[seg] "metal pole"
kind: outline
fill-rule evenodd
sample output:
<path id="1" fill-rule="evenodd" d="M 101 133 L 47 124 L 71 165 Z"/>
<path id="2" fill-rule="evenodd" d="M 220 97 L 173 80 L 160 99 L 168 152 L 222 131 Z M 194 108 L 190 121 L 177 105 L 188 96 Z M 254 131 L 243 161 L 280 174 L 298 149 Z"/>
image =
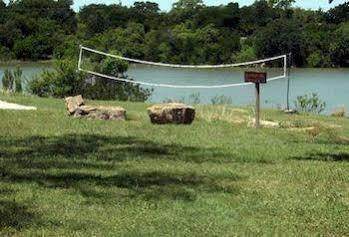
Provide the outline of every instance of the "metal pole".
<path id="1" fill-rule="evenodd" d="M 289 55 L 289 64 L 287 68 L 287 111 L 290 111 L 289 97 L 290 93 L 290 73 L 289 69 L 290 70 L 289 68 L 291 67 L 291 52 Z"/>
<path id="2" fill-rule="evenodd" d="M 82 45 L 79 46 L 80 51 L 79 54 L 78 68 L 79 72 L 81 70 L 81 66 L 82 54 Z"/>
<path id="3" fill-rule="evenodd" d="M 255 83 L 256 93 L 256 116 L 255 121 L 256 119 L 255 124 L 256 128 L 259 128 L 260 126 L 260 83 Z"/>

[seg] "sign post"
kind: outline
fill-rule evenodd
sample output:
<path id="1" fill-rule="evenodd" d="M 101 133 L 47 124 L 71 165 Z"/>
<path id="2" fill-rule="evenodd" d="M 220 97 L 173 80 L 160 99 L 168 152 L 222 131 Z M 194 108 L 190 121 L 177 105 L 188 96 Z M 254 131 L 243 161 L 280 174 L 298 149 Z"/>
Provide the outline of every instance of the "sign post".
<path id="1" fill-rule="evenodd" d="M 267 83 L 267 73 L 255 72 L 245 72 L 245 82 L 255 83 L 255 88 L 256 106 L 256 110 L 255 108 L 256 113 L 255 124 L 256 128 L 259 128 L 260 126 L 260 86 L 261 82 L 263 84 Z"/>

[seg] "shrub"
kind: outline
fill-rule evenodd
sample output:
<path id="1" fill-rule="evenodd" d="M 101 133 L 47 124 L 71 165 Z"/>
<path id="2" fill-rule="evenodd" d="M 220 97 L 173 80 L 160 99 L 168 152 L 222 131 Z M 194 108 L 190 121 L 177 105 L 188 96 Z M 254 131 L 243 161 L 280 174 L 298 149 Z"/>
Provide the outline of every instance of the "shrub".
<path id="1" fill-rule="evenodd" d="M 320 67 L 323 63 L 323 58 L 321 52 L 317 52 L 319 51 L 315 52 L 309 55 L 307 59 L 307 62 L 310 67 Z"/>
<path id="2" fill-rule="evenodd" d="M 295 106 L 298 111 L 303 112 L 311 113 L 315 113 L 319 114 L 324 111 L 325 107 L 326 107 L 326 103 L 320 99 L 318 95 L 316 93 L 312 93 L 311 96 L 306 95 L 300 96 L 298 96 L 296 101 L 295 102 Z"/>
<path id="3" fill-rule="evenodd" d="M 231 57 L 232 61 L 236 63 L 241 62 L 246 62 L 256 60 L 257 58 L 255 50 L 252 46 L 244 45 L 243 44 L 241 51 L 234 53 L 233 53 Z"/>
<path id="4" fill-rule="evenodd" d="M 23 72 L 21 68 L 18 65 L 15 70 L 13 72 L 14 81 L 15 85 L 15 89 L 14 87 L 16 93 L 21 93 L 23 91 L 22 84 L 22 76 Z"/>
<path id="5" fill-rule="evenodd" d="M 6 69 L 2 78 L 2 82 L 3 90 L 11 93 L 12 92 L 22 93 L 22 72 L 21 68 L 17 66 L 15 70 L 13 71 Z"/>
<path id="6" fill-rule="evenodd" d="M 225 96 L 223 95 L 219 96 L 217 95 L 211 99 L 211 104 L 214 105 L 231 105 L 232 103 L 232 98 L 229 96 Z"/>
<path id="7" fill-rule="evenodd" d="M 192 104 L 200 104 L 201 101 L 200 97 L 200 93 L 198 92 L 199 93 L 194 93 L 190 95 L 189 96 L 189 103 Z"/>
<path id="8" fill-rule="evenodd" d="M 6 61 L 10 60 L 15 59 L 15 54 L 12 52 L 7 48 L 0 45 L 0 61 Z"/>
<path id="9" fill-rule="evenodd" d="M 42 97 L 50 97 L 48 96 L 57 97 L 62 97 L 74 95 L 81 94 L 84 86 L 84 81 L 86 76 L 81 73 L 76 73 L 76 65 L 73 61 L 67 60 L 62 60 L 54 62 L 54 71 L 46 70 L 39 76 L 32 79 L 28 84 L 29 92 Z"/>
<path id="10" fill-rule="evenodd" d="M 142 102 L 147 100 L 151 94 L 153 90 L 149 89 L 145 89 L 138 85 L 133 84 L 126 82 L 118 81 L 100 77 L 90 76 L 90 74 L 87 78 L 91 83 L 86 84 L 84 90 L 81 94 L 85 97 L 91 99 L 113 100 L 132 101 L 138 101 Z M 98 63 L 94 70 L 100 72 L 104 74 L 109 75 L 120 78 L 131 80 L 125 73 L 128 69 L 128 63 L 122 60 L 111 58 L 106 58 Z"/>
<path id="11" fill-rule="evenodd" d="M 165 103 L 183 103 L 184 105 L 185 101 L 185 97 L 181 97 L 177 99 L 166 98 L 161 102 Z"/>
<path id="12" fill-rule="evenodd" d="M 86 74 L 80 72 L 76 72 L 76 62 L 72 60 L 59 60 L 55 62 L 53 71 L 46 70 L 38 77 L 33 78 L 28 84 L 29 92 L 42 97 L 60 97 L 71 96 L 80 94 L 88 99 L 115 100 L 146 101 L 151 94 L 152 90 L 140 88 L 140 85 L 134 85 L 129 83 L 117 81 Z M 128 68 L 128 64 L 123 61 L 110 58 L 108 58 L 97 63 L 94 69 L 99 72 L 117 77 L 130 79 L 125 74 Z"/>
<path id="13" fill-rule="evenodd" d="M 346 111 L 344 106 L 342 107 L 336 108 L 331 114 L 331 116 L 336 117 L 345 117 L 346 115 Z"/>
<path id="14" fill-rule="evenodd" d="M 8 69 L 7 68 L 4 72 L 4 74 L 2 78 L 2 86 L 4 91 L 8 91 L 8 92 L 12 90 L 13 80 L 13 76 L 10 70 Z"/>

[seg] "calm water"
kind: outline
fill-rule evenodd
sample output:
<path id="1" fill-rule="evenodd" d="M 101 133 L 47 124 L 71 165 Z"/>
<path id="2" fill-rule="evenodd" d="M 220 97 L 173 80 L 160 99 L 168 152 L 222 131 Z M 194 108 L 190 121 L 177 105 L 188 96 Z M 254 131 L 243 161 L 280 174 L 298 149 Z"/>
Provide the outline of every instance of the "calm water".
<path id="1" fill-rule="evenodd" d="M 290 97 L 291 107 L 297 96 L 312 93 L 318 93 L 323 100 L 327 102 L 326 113 L 330 112 L 335 108 L 339 106 L 345 106 L 349 112 L 349 68 L 347 69 L 291 69 Z M 132 65 L 129 69 L 128 74 L 133 78 L 137 80 L 159 83 L 189 85 L 212 85 L 236 83 L 241 83 L 243 80 L 243 69 L 216 69 L 212 70 L 178 69 L 173 69 L 156 67 L 139 65 Z M 167 99 L 178 100 L 184 99 L 188 102 L 189 96 L 195 93 L 199 93 L 201 103 L 209 104 L 214 96 L 219 95 L 231 96 L 234 105 L 248 105 L 254 103 L 254 86 L 248 86 L 219 89 L 179 89 L 155 88 L 155 89 L 150 101 L 155 102 L 162 102 Z M 278 80 L 261 86 L 262 101 L 264 106 L 273 107 L 286 106 L 286 88 L 287 84 L 286 80 Z M 49 64 L 21 64 L 25 76 L 29 78 L 36 74 L 39 74 L 44 68 L 49 68 Z M 279 75 L 283 72 L 278 69 L 273 69 L 267 72 L 269 76 Z M 0 78 L 2 77 L 4 69 L 13 67 L 0 65 Z"/>

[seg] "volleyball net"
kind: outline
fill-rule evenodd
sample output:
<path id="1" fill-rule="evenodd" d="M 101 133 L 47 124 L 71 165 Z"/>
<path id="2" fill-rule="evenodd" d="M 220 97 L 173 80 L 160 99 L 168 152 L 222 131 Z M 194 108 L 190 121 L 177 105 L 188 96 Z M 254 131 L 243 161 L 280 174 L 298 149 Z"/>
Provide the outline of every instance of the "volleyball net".
<path id="1" fill-rule="evenodd" d="M 169 84 L 162 82 L 155 83 L 150 80 L 138 80 L 137 78 L 134 80 L 127 77 L 118 75 L 116 72 L 108 75 L 99 70 L 92 64 L 97 64 L 106 58 L 112 58 L 124 61 L 133 64 L 140 64 L 159 67 L 163 67 L 181 69 L 194 69 L 198 70 L 203 69 L 213 69 L 236 68 L 246 68 L 261 72 L 266 71 L 269 66 L 274 66 L 280 69 L 278 74 L 274 74 L 268 76 L 267 81 L 269 82 L 286 78 L 288 69 L 288 55 L 282 55 L 265 59 L 258 60 L 247 62 L 241 62 L 229 64 L 211 65 L 189 65 L 173 64 L 158 62 L 154 62 L 130 58 L 99 51 L 88 47 L 80 46 L 78 65 L 78 71 L 87 73 L 96 77 L 104 78 L 116 81 L 129 83 L 152 87 L 159 87 L 179 89 L 214 89 L 235 87 L 251 85 L 254 83 L 232 83 L 209 85 L 179 84 Z"/>

